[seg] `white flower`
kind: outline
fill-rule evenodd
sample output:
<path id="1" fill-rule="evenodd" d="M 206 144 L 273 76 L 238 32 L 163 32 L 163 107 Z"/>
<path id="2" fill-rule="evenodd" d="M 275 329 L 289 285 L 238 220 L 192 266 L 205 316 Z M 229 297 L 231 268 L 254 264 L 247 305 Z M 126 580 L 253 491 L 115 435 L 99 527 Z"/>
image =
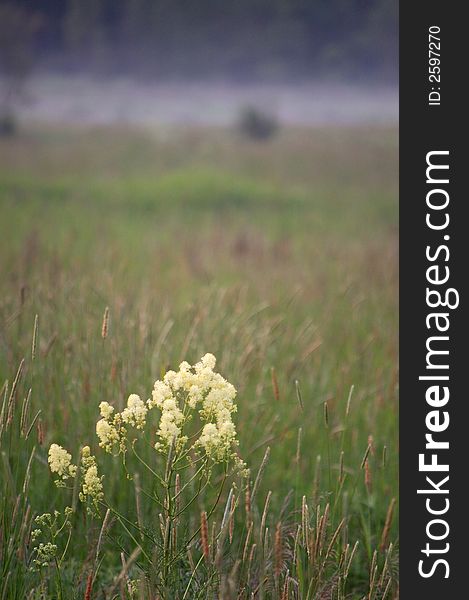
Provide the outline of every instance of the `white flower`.
<path id="1" fill-rule="evenodd" d="M 112 406 L 107 402 L 104 401 L 100 403 L 99 407 L 101 416 L 105 419 L 110 419 L 114 411 L 114 407 Z"/>
<path id="2" fill-rule="evenodd" d="M 113 407 L 106 402 L 101 402 L 100 407 L 101 418 L 95 427 L 101 447 L 111 453 L 116 446 L 120 452 L 125 452 L 127 447 L 127 426 L 143 429 L 146 424 L 149 411 L 157 408 L 161 413 L 156 433 L 157 437 L 155 448 L 163 453 L 168 452 L 173 442 L 178 452 L 182 450 L 189 440 L 186 430 L 196 411 L 202 423 L 202 430 L 198 440 L 194 441 L 192 447 L 216 462 L 233 461 L 237 464 L 242 464 L 233 451 L 238 442 L 232 416 L 236 409 L 234 401 L 236 394 L 235 387 L 214 370 L 217 361 L 213 354 L 207 353 L 193 367 L 186 361 L 181 362 L 178 371 L 167 371 L 162 380 L 155 381 L 150 399 L 145 404 L 136 393 L 129 396 L 126 408 L 120 413 L 116 413 Z M 93 479 L 97 475 L 91 469 L 89 477 Z"/>
<path id="3" fill-rule="evenodd" d="M 167 371 L 163 379 L 164 383 L 171 386 L 173 385 L 176 374 L 177 375 L 175 371 L 171 370 Z M 163 382 L 158 381 L 156 382 L 155 383 L 155 388 L 157 384 L 161 384 Z"/>
<path id="4" fill-rule="evenodd" d="M 104 493 L 103 495 L 102 477 L 98 476 L 98 471 L 95 457 L 91 455 L 89 445 L 82 448 L 82 478 L 83 476 L 82 485 L 82 489 L 80 493 L 80 499 L 83 503 L 89 496 L 95 503 L 103 499 Z"/>
<path id="5" fill-rule="evenodd" d="M 201 362 L 203 366 L 208 368 L 212 370 L 215 368 L 216 363 L 216 359 L 214 355 L 213 354 L 207 353 L 202 358 L 200 362 Z"/>
<path id="6" fill-rule="evenodd" d="M 195 384 L 190 387 L 188 395 L 187 402 L 190 408 L 194 409 L 196 406 L 203 398 L 204 389 Z"/>
<path id="7" fill-rule="evenodd" d="M 165 400 L 172 397 L 172 391 L 170 386 L 167 382 L 156 381 L 152 393 L 152 398 L 147 401 L 148 408 L 150 409 L 156 406 L 160 408 Z M 164 380 L 166 381 L 166 376 Z M 170 372 L 175 374 L 174 372 Z M 168 371 L 167 376 L 169 372 Z"/>
<path id="8" fill-rule="evenodd" d="M 108 452 L 112 452 L 114 446 L 118 444 L 120 448 L 123 442 L 122 435 L 125 431 L 124 429 L 115 425 L 115 422 L 107 421 L 104 417 L 96 423 L 96 433 L 99 439 L 99 445 Z"/>
<path id="9" fill-rule="evenodd" d="M 162 412 L 157 433 L 160 440 L 156 445 L 157 449 L 162 450 L 169 448 L 173 441 L 175 438 L 180 448 L 188 438 L 181 436 L 184 419 L 184 415 L 178 406 L 175 398 L 172 397 L 165 400 L 161 407 Z"/>
<path id="10" fill-rule="evenodd" d="M 49 466 L 52 473 L 56 473 L 64 480 L 70 477 L 74 477 L 76 473 L 77 467 L 71 463 L 71 454 L 67 452 L 64 448 L 57 444 L 53 443 L 50 447 L 48 457 Z"/>
<path id="11" fill-rule="evenodd" d="M 144 403 L 137 394 L 131 394 L 128 399 L 126 408 L 122 411 L 121 416 L 123 422 L 135 427 L 138 429 L 143 429 L 146 423 L 146 415 L 148 410 Z"/>

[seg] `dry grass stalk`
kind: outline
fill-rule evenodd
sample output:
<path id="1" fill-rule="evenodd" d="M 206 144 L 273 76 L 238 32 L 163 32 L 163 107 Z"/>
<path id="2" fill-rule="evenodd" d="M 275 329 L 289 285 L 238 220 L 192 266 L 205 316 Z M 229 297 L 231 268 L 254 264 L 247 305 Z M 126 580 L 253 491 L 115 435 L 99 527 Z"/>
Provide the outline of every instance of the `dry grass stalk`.
<path id="1" fill-rule="evenodd" d="M 301 531 L 301 526 L 299 525 L 298 524 L 294 541 L 293 551 L 293 555 L 292 564 L 298 569 L 297 559 L 298 557 L 298 550 Z"/>
<path id="2" fill-rule="evenodd" d="M 392 583 L 392 579 L 390 578 L 388 581 L 383 593 L 382 598 L 382 600 L 384 600 L 387 598 L 391 588 Z M 397 600 L 399 597 L 397 594 L 396 599 Z"/>
<path id="3" fill-rule="evenodd" d="M 370 569 L 370 576 L 369 589 L 368 600 L 372 600 L 374 592 L 378 568 L 377 561 L 377 552 L 376 549 L 373 553 Z"/>
<path id="4" fill-rule="evenodd" d="M 287 571 L 282 592 L 281 600 L 288 600 L 289 596 L 289 587 L 290 581 L 289 572 Z"/>
<path id="5" fill-rule="evenodd" d="M 9 386 L 8 380 L 4 382 L 4 383 L 1 390 L 1 396 L 3 396 L 2 408 L 0 414 L 0 441 L 2 436 L 4 427 L 5 425 L 5 416 L 6 412 L 7 402 L 8 384 Z"/>
<path id="6" fill-rule="evenodd" d="M 341 530 L 345 522 L 345 519 L 342 519 L 335 531 L 332 537 L 324 557 L 324 565 L 330 556 L 333 548 L 337 540 Z"/>
<path id="7" fill-rule="evenodd" d="M 321 456 L 317 454 L 316 460 L 314 480 L 313 479 L 312 496 L 313 506 L 316 505 L 319 491 L 320 480 L 321 462 Z"/>
<path id="8" fill-rule="evenodd" d="M 29 485 L 31 470 L 32 464 L 35 454 L 36 449 L 35 446 L 34 446 L 31 452 L 29 460 L 27 466 L 24 478 L 22 492 L 26 495 Z"/>
<path id="9" fill-rule="evenodd" d="M 303 402 L 300 385 L 298 380 L 295 380 L 295 387 L 297 399 L 301 409 L 303 412 L 304 408 Z"/>
<path id="10" fill-rule="evenodd" d="M 242 558 L 242 561 L 243 565 L 246 559 L 247 553 L 247 552 L 249 544 L 253 529 L 253 522 L 251 522 L 248 529 L 244 546 Z"/>
<path id="11" fill-rule="evenodd" d="M 339 487 L 341 487 L 344 481 L 344 451 L 341 451 L 340 457 L 339 470 Z"/>
<path id="12" fill-rule="evenodd" d="M 121 554 L 123 566 L 118 576 L 117 576 L 108 593 L 108 597 L 112 598 L 116 588 L 120 588 L 122 583 L 124 583 L 127 576 L 129 570 L 132 565 L 138 558 L 142 550 L 139 545 L 132 553 L 127 561 L 125 561 L 125 557 Z"/>
<path id="13" fill-rule="evenodd" d="M 298 430 L 297 439 L 297 446 L 295 460 L 296 465 L 299 465 L 301 456 L 301 449 L 302 433 L 302 429 L 301 426 Z"/>
<path id="14" fill-rule="evenodd" d="M 23 357 L 20 363 L 14 380 L 12 386 L 10 393 L 9 398 L 7 405 L 7 420 L 6 427 L 8 428 L 11 423 L 13 419 L 15 401 L 17 388 L 21 378 L 24 368 L 25 361 Z"/>
<path id="15" fill-rule="evenodd" d="M 359 542 L 357 540 L 354 545 L 351 552 L 350 556 L 345 568 L 344 575 L 345 579 L 347 579 L 353 559 L 357 550 Z"/>
<path id="16" fill-rule="evenodd" d="M 101 335 L 102 339 L 106 339 L 108 335 L 109 323 L 109 315 L 110 311 L 108 306 L 106 306 L 103 317 L 101 332 Z"/>
<path id="17" fill-rule="evenodd" d="M 306 500 L 306 496 L 302 497 L 301 522 L 301 528 L 303 545 L 307 550 L 308 557 L 310 555 L 310 549 L 308 541 L 309 535 L 309 511 L 308 506 Z"/>
<path id="18" fill-rule="evenodd" d="M 272 494 L 273 493 L 269 490 L 267 494 L 261 521 L 259 533 L 259 540 L 262 544 L 264 529 L 265 529 L 267 516 L 270 502 Z"/>
<path id="19" fill-rule="evenodd" d="M 275 401 L 278 402 L 280 398 L 279 387 L 275 369 L 273 366 L 271 369 L 271 378 L 274 397 Z"/>
<path id="20" fill-rule="evenodd" d="M 159 522 L 161 535 L 164 540 L 165 534 L 165 522 L 162 513 L 159 513 Z"/>
<path id="21" fill-rule="evenodd" d="M 266 527 L 265 530 L 263 546 L 263 550 L 264 562 L 268 559 L 269 551 L 270 543 L 269 545 L 270 534 L 269 527 Z"/>
<path id="22" fill-rule="evenodd" d="M 97 563 L 99 558 L 99 554 L 102 544 L 103 539 L 109 522 L 111 512 L 109 508 L 108 508 L 105 515 L 100 531 L 96 548 L 95 561 Z"/>
<path id="23" fill-rule="evenodd" d="M 379 587 L 382 588 L 384 587 L 384 583 L 385 577 L 388 571 L 389 561 L 391 557 L 392 553 L 393 547 L 392 543 L 391 543 L 386 553 L 386 556 L 381 575 L 379 582 Z"/>
<path id="24" fill-rule="evenodd" d="M 347 400 L 346 409 L 345 415 L 347 418 L 350 412 L 351 402 L 354 389 L 354 385 L 352 383 Z"/>
<path id="25" fill-rule="evenodd" d="M 29 532 L 31 524 L 31 507 L 28 503 L 26 511 L 23 517 L 19 534 L 19 543 L 17 551 L 17 555 L 19 560 L 23 560 L 25 552 L 24 551 L 28 540 L 30 536 Z"/>
<path id="26" fill-rule="evenodd" d="M 393 518 L 394 510 L 396 502 L 396 498 L 392 498 L 388 508 L 385 523 L 382 534 L 379 548 L 381 552 L 387 547 L 388 541 L 390 531 Z"/>
<path id="27" fill-rule="evenodd" d="M 143 539 L 144 533 L 143 535 L 143 530 L 144 526 L 143 517 L 141 507 L 141 491 L 140 478 L 138 473 L 135 473 L 133 479 L 134 483 L 135 497 L 137 520 L 141 538 Z"/>
<path id="28" fill-rule="evenodd" d="M 39 445 L 42 446 L 44 442 L 44 438 L 45 438 L 43 422 L 41 418 L 38 418 L 37 423 L 37 440 Z"/>
<path id="29" fill-rule="evenodd" d="M 229 519 L 229 540 L 230 544 L 231 544 L 233 540 L 234 526 L 234 514 L 236 506 L 236 501 L 234 495 L 231 498 L 231 503 Z"/>
<path id="30" fill-rule="evenodd" d="M 317 528 L 316 543 L 316 556 L 320 556 L 323 554 L 323 550 L 326 534 L 329 516 L 330 507 L 328 503 L 325 508 L 324 513 L 320 518 L 319 523 Z"/>
<path id="31" fill-rule="evenodd" d="M 371 448 L 370 444 L 368 444 L 367 448 L 363 457 L 360 468 L 363 469 L 364 469 L 366 461 L 367 461 Z"/>
<path id="32" fill-rule="evenodd" d="M 256 477 L 251 496 L 250 502 L 253 502 L 259 487 L 259 485 L 266 467 L 268 461 L 270 456 L 270 447 L 267 447 L 261 464 L 258 473 Z"/>
<path id="33" fill-rule="evenodd" d="M 368 459 L 366 459 L 364 467 L 364 471 L 365 475 L 364 476 L 366 489 L 368 494 L 372 494 L 372 476 L 370 464 Z"/>
<path id="34" fill-rule="evenodd" d="M 20 421 L 20 431 L 22 436 L 25 437 L 26 431 L 26 420 L 29 410 L 30 403 L 31 399 L 32 390 L 33 389 L 29 388 L 28 393 L 23 402 Z"/>
<path id="35" fill-rule="evenodd" d="M 274 546 L 274 577 L 278 580 L 282 569 L 283 563 L 283 547 L 282 528 L 282 524 L 280 520 L 276 526 Z"/>
<path id="36" fill-rule="evenodd" d="M 254 555 L 256 551 L 257 546 L 258 545 L 254 543 L 251 548 L 251 550 L 249 556 L 248 564 L 247 575 L 246 581 L 248 586 L 250 584 L 251 576 L 251 571 Z"/>
<path id="37" fill-rule="evenodd" d="M 195 573 L 196 567 L 194 560 L 193 561 L 192 551 L 190 547 L 188 547 L 187 550 L 187 555 L 189 563 L 191 570 L 192 573 Z"/>
<path id="38" fill-rule="evenodd" d="M 32 342 L 31 351 L 31 355 L 32 361 L 34 361 L 36 356 L 37 343 L 38 335 L 38 316 L 36 313 L 35 317 L 33 331 Z"/>
<path id="39" fill-rule="evenodd" d="M 252 522 L 251 507 L 251 499 L 250 486 L 248 482 L 245 493 L 245 508 L 246 520 L 248 527 L 249 527 Z"/>

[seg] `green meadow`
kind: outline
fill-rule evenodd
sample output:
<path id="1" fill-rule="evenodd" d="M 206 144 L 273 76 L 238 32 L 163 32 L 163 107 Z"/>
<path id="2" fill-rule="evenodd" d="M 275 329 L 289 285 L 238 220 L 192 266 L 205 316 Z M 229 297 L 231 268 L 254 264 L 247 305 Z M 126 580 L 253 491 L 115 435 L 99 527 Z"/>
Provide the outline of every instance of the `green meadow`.
<path id="1" fill-rule="evenodd" d="M 390 600 L 398 597 L 397 468 L 398 461 L 397 270 L 398 185 L 397 128 L 380 126 L 285 128 L 267 142 L 248 140 L 237 131 L 221 128 L 64 127 L 24 126 L 15 137 L 0 139 L 0 447 L 0 599 L 62 599 L 141 598 L 155 599 Z M 156 381 L 185 360 L 194 365 L 206 352 L 217 356 L 217 370 L 236 387 L 238 453 L 250 469 L 248 479 L 229 473 L 225 486 L 221 466 L 215 465 L 204 490 L 191 495 L 188 483 L 186 507 L 180 516 L 152 504 L 153 477 L 130 453 L 124 472 L 121 459 L 99 448 L 95 428 L 103 400 L 121 411 L 132 392 L 147 400 Z M 105 500 L 91 513 L 79 499 L 76 479 L 57 489 L 47 463 L 50 443 L 61 444 L 78 464 L 81 446 L 89 445 L 101 472 Z M 163 477 L 171 460 L 153 449 L 155 428 L 151 425 L 140 447 L 146 463 Z M 57 549 L 38 562 L 38 544 L 52 540 Z M 35 524 L 36 516 L 60 511 L 57 523 Z M 170 475 L 163 482 L 170 497 L 177 485 Z M 208 539 L 204 539 L 204 516 L 208 518 Z"/>

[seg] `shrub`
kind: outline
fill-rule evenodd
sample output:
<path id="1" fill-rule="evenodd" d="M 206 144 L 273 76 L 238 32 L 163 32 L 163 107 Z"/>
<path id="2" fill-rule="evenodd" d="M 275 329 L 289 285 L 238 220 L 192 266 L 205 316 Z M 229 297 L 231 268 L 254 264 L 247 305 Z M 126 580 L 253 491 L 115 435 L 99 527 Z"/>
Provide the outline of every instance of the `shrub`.
<path id="1" fill-rule="evenodd" d="M 241 112 L 238 127 L 242 134 L 250 139 L 262 141 L 272 138 L 277 132 L 279 128 L 279 122 L 274 116 L 255 107 L 245 107 Z"/>

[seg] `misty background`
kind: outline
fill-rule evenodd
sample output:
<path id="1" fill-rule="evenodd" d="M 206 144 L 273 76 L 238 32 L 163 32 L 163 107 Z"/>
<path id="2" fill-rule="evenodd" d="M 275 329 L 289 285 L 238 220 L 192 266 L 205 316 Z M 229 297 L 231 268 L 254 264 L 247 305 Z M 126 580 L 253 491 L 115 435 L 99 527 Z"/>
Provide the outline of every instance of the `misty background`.
<path id="1" fill-rule="evenodd" d="M 88 123 L 230 124 L 244 106 L 259 106 L 287 124 L 388 122 L 397 120 L 398 3 L 393 0 L 239 0 L 228 2 L 217 0 L 40 0 L 0 0 L 0 69 L 2 113 L 14 113 L 31 120 Z"/>

